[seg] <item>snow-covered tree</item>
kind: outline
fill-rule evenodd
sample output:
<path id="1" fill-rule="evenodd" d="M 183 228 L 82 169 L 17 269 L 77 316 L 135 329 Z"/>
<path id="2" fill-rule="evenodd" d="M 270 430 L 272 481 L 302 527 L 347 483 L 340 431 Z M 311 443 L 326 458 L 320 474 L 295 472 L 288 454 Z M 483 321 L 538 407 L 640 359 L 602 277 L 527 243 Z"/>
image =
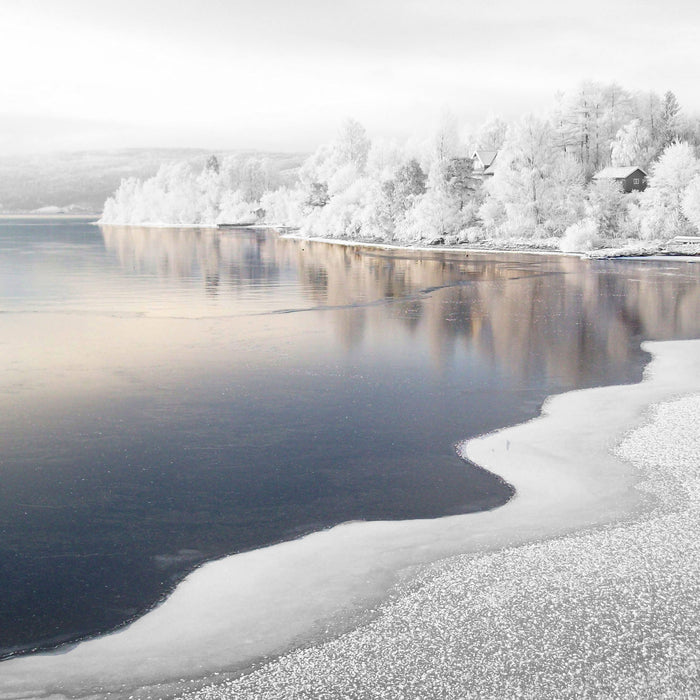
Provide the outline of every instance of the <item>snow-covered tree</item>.
<path id="1" fill-rule="evenodd" d="M 416 197 L 411 207 L 402 218 L 397 221 L 396 228 L 396 238 L 404 242 L 415 242 L 421 240 L 431 241 L 449 235 L 455 235 L 464 224 L 464 219 L 456 199 L 451 195 L 438 167 L 431 170 L 428 180 L 428 185 L 424 194 Z"/>
<path id="2" fill-rule="evenodd" d="M 657 155 L 660 150 L 662 141 L 662 101 L 658 94 L 651 92 L 639 92 L 634 95 L 633 102 L 633 110 L 634 118 L 640 119 L 641 123 L 649 132 L 654 149 L 653 158 Z"/>
<path id="3" fill-rule="evenodd" d="M 426 186 L 427 176 L 416 159 L 411 158 L 400 166 L 397 170 L 394 177 L 383 182 L 383 190 L 388 211 L 395 222 L 403 217 L 407 211 L 413 206 L 416 200 L 426 192 Z"/>
<path id="4" fill-rule="evenodd" d="M 327 205 L 330 199 L 327 182 L 312 182 L 309 186 L 305 200 L 305 204 L 309 207 L 323 207 Z"/>
<path id="5" fill-rule="evenodd" d="M 627 214 L 626 197 L 620 184 L 613 180 L 593 180 L 588 187 L 588 198 L 586 210 L 587 218 L 595 222 L 599 233 L 607 239 L 616 237 L 622 231 Z"/>
<path id="6" fill-rule="evenodd" d="M 583 167 L 585 175 L 589 177 L 609 163 L 610 143 L 620 126 L 629 119 L 629 96 L 616 85 L 605 85 L 590 81 L 580 83 L 576 89 L 561 96 L 553 115 L 553 121 L 556 127 L 559 142 L 567 152 L 573 155 Z"/>
<path id="7" fill-rule="evenodd" d="M 365 178 L 358 178 L 345 189 L 336 193 L 325 207 L 315 209 L 307 214 L 301 227 L 302 233 L 309 235 L 336 238 L 367 239 L 381 236 L 377 219 L 378 208 L 375 202 L 382 197 L 377 183 Z"/>
<path id="8" fill-rule="evenodd" d="M 460 155 L 461 146 L 457 121 L 454 115 L 449 112 L 444 112 L 441 117 L 434 131 L 432 139 L 432 156 L 436 162 L 442 166 L 449 162 L 451 159 Z"/>
<path id="9" fill-rule="evenodd" d="M 444 170 L 444 179 L 447 190 L 462 211 L 467 203 L 473 200 L 478 188 L 479 182 L 473 175 L 473 167 L 472 160 L 467 158 L 452 158 L 447 164 Z"/>
<path id="10" fill-rule="evenodd" d="M 367 160 L 370 148 L 370 140 L 364 127 L 357 121 L 353 119 L 347 119 L 343 124 L 340 130 L 336 145 L 337 150 L 340 157 L 340 162 L 344 164 L 351 163 L 355 165 L 360 173 L 364 170 Z"/>
<path id="11" fill-rule="evenodd" d="M 256 206 L 244 198 L 241 190 L 230 190 L 225 192 L 220 203 L 220 211 L 215 221 L 219 223 L 253 223 L 257 220 L 257 216 L 252 209 Z"/>
<path id="12" fill-rule="evenodd" d="M 640 197 L 642 218 L 642 236 L 648 240 L 669 238 L 686 232 L 690 224 L 683 211 L 683 204 L 687 188 L 700 172 L 700 162 L 689 144 L 676 142 L 668 146 L 652 169 L 647 188 Z"/>
<path id="13" fill-rule="evenodd" d="M 581 194 L 583 178 L 580 166 L 571 158 L 566 156 L 556 145 L 556 132 L 549 121 L 529 116 L 510 128 L 495 165 L 495 174 L 486 184 L 487 200 L 482 208 L 482 216 L 487 217 L 500 210 L 504 215 L 504 221 L 492 220 L 495 225 L 500 224 L 503 233 L 536 236 L 561 232 L 569 223 L 570 212 L 562 220 L 562 213 L 567 209 L 570 200 Z M 489 199 L 496 200 L 497 206 L 490 203 Z"/>
<path id="14" fill-rule="evenodd" d="M 249 158 L 242 164 L 239 188 L 241 191 L 243 199 L 250 202 L 257 202 L 266 190 L 270 187 L 269 175 L 265 162 L 259 158 Z"/>
<path id="15" fill-rule="evenodd" d="M 643 168 L 647 168 L 654 152 L 654 148 L 650 131 L 642 124 L 640 119 L 634 119 L 619 129 L 611 146 L 611 165 L 618 166 L 637 165 Z"/>
<path id="16" fill-rule="evenodd" d="M 367 163 L 370 147 L 370 141 L 363 126 L 353 119 L 348 119 L 343 124 L 336 139 L 331 143 L 320 146 L 303 164 L 299 173 L 299 179 L 302 186 L 306 191 L 306 201 L 315 202 L 314 206 L 320 206 L 319 193 L 327 191 L 329 198 L 341 193 L 363 174 Z"/>
<path id="17" fill-rule="evenodd" d="M 473 148 L 483 150 L 496 151 L 500 149 L 504 143 L 508 127 L 508 124 L 500 116 L 492 116 L 485 121 L 478 129 L 473 138 Z"/>
<path id="18" fill-rule="evenodd" d="M 391 179 L 408 156 L 406 149 L 401 147 L 396 141 L 384 139 L 374 139 L 371 143 L 367 159 L 366 172 L 371 177 L 383 181 Z"/>
<path id="19" fill-rule="evenodd" d="M 602 128 L 600 136 L 604 144 L 612 142 L 622 125 L 628 122 L 635 115 L 633 95 L 615 82 L 600 86 L 601 101 L 603 106 Z"/>
<path id="20" fill-rule="evenodd" d="M 263 217 L 265 222 L 274 225 L 298 227 L 302 225 L 304 218 L 304 205 L 303 201 L 304 191 L 298 188 L 283 187 L 266 192 L 260 200 L 260 207 L 264 213 Z"/>
<path id="21" fill-rule="evenodd" d="M 696 175 L 690 182 L 685 190 L 681 204 L 683 213 L 688 220 L 692 225 L 696 231 L 700 231 L 700 175 Z"/>
<path id="22" fill-rule="evenodd" d="M 207 161 L 173 163 L 162 166 L 154 177 L 142 181 L 130 179 L 123 182 L 113 196 L 106 201 L 101 221 L 108 223 L 181 225 L 204 225 L 211 226 L 220 221 L 233 222 L 254 219 L 253 212 L 260 208 L 259 201 L 265 191 L 275 188 L 276 182 L 271 175 L 267 161 L 260 158 L 248 158 L 226 157 L 221 161 L 212 155 Z"/>
<path id="23" fill-rule="evenodd" d="M 206 164 L 205 169 L 213 172 L 217 174 L 220 172 L 220 163 L 216 155 L 211 155 L 207 160 Z"/>
<path id="24" fill-rule="evenodd" d="M 405 202 L 411 197 L 419 196 L 426 192 L 426 186 L 427 176 L 416 159 L 412 157 L 399 167 L 394 178 L 394 193 L 396 198 Z"/>
<path id="25" fill-rule="evenodd" d="M 671 144 L 679 135 L 680 106 L 674 93 L 668 90 L 664 96 L 662 104 L 661 119 L 661 130 L 662 142 L 664 146 Z"/>

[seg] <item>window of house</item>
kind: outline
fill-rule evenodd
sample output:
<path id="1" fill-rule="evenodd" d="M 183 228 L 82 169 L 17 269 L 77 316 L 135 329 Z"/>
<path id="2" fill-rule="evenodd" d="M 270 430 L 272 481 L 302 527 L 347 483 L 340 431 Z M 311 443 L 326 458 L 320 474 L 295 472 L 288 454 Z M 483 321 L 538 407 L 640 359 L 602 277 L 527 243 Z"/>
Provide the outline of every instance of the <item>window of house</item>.
<path id="1" fill-rule="evenodd" d="M 634 178 L 633 180 L 633 184 L 635 185 L 639 185 L 640 183 L 640 179 L 638 178 Z"/>

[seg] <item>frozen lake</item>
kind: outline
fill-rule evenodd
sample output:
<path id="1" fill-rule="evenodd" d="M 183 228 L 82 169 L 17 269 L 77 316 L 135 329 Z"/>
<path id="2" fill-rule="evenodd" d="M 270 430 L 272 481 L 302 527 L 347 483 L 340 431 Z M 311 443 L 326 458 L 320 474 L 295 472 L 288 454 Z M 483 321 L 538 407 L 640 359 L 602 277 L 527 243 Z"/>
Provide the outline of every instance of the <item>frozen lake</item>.
<path id="1" fill-rule="evenodd" d="M 0 655 L 49 646 L 115 628 L 150 608 L 196 565 L 231 553 L 254 549 L 346 521 L 430 518 L 498 507 L 512 495 L 508 485 L 457 457 L 456 442 L 535 416 L 545 396 L 577 388 L 639 381 L 646 358 L 639 342 L 700 336 L 700 267 L 677 260 L 593 262 L 556 256 L 376 251 L 283 239 L 272 233 L 248 230 L 212 231 L 95 227 L 84 221 L 8 219 L 0 221 L 0 469 Z"/>

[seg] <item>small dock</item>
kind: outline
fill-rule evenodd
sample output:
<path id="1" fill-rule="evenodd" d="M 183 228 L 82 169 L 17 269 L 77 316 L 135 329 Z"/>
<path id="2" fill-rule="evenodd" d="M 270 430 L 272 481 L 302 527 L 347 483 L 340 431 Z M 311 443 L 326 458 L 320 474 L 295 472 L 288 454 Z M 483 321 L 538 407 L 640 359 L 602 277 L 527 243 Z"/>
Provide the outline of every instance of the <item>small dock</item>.
<path id="1" fill-rule="evenodd" d="M 256 222 L 240 222 L 236 223 L 221 223 L 217 224 L 217 229 L 225 229 L 242 228 L 246 228 L 251 227 L 256 225 Z"/>

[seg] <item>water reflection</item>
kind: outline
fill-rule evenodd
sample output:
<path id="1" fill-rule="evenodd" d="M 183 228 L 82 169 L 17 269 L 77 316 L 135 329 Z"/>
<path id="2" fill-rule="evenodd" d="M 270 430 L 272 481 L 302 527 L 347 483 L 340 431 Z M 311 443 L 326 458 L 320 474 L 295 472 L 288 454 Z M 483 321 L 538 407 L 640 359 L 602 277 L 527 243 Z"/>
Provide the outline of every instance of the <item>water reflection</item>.
<path id="1" fill-rule="evenodd" d="M 692 263 L 647 260 L 585 261 L 570 257 L 385 251 L 286 239 L 265 231 L 166 230 L 123 227 L 102 227 L 106 248 L 114 252 L 125 269 L 178 278 L 200 277 L 208 293 L 265 285 L 272 290 L 293 278 L 307 303 L 297 308 L 332 308 L 336 338 L 347 350 L 362 344 L 367 334 L 383 335 L 398 325 L 410 333 L 427 333 L 433 358 L 439 365 L 448 362 L 461 344 L 481 358 L 522 379 L 543 375 L 572 386 L 596 381 L 613 374 L 636 353 L 639 339 L 695 338 L 700 332 L 700 266 Z"/>

